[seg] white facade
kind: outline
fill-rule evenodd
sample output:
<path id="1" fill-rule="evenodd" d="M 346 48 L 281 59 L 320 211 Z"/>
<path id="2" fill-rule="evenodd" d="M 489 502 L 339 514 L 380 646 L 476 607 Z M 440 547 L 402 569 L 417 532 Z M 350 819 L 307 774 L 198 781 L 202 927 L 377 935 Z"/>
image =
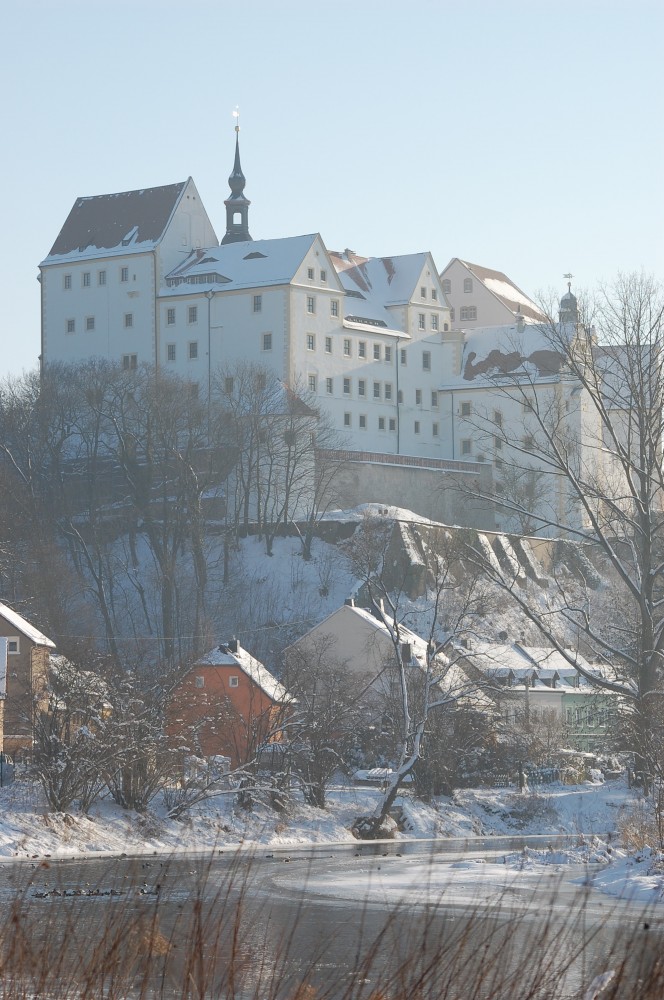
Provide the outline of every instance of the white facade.
<path id="1" fill-rule="evenodd" d="M 504 273 L 483 267 L 454 257 L 441 273 L 440 277 L 446 299 L 451 309 L 453 328 L 466 330 L 484 327 L 513 324 L 518 314 L 528 322 L 543 322 L 545 317 L 535 303 L 512 282 Z"/>

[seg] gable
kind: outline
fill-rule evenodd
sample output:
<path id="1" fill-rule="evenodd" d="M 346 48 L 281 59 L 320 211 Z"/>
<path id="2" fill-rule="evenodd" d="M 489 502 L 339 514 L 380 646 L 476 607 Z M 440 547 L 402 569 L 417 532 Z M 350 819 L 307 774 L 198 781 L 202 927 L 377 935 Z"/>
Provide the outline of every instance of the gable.
<path id="1" fill-rule="evenodd" d="M 8 627 L 15 630 L 35 644 L 55 649 L 55 644 L 36 628 L 29 623 L 25 618 L 6 605 L 0 603 L 0 619 L 4 621 Z"/>

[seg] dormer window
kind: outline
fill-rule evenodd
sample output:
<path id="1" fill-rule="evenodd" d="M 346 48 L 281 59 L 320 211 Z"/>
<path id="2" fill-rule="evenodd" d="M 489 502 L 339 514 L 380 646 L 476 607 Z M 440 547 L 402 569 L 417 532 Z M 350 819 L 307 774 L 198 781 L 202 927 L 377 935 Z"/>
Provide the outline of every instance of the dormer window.
<path id="1" fill-rule="evenodd" d="M 127 246 L 134 240 L 137 235 L 138 231 L 138 226 L 134 226 L 122 239 L 122 246 Z"/>

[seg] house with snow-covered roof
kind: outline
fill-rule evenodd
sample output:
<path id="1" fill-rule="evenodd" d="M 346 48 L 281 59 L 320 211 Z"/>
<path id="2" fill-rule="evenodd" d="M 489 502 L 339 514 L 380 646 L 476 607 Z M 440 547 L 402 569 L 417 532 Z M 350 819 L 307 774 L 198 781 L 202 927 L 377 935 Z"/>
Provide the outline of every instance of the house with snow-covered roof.
<path id="1" fill-rule="evenodd" d="M 546 317 L 536 303 L 525 293 L 503 272 L 472 263 L 455 257 L 448 264 L 440 274 L 443 291 L 451 309 L 451 321 L 455 329 L 472 329 L 479 326 L 485 327 L 513 324 L 518 316 L 530 322 L 544 322 Z"/>
<path id="2" fill-rule="evenodd" d="M 279 723 L 288 711 L 291 699 L 286 689 L 263 664 L 242 647 L 236 639 L 212 648 L 187 670 L 171 696 L 168 712 L 167 730 L 173 744 L 193 755 L 205 757 L 228 756 L 233 768 L 251 761 L 265 741 L 279 738 Z"/>
<path id="3" fill-rule="evenodd" d="M 49 667 L 49 658 L 56 645 L 34 625 L 8 605 L 0 603 L 0 705 L 3 711 L 3 744 L 0 748 L 12 755 L 32 750 L 35 712 L 46 689 Z"/>

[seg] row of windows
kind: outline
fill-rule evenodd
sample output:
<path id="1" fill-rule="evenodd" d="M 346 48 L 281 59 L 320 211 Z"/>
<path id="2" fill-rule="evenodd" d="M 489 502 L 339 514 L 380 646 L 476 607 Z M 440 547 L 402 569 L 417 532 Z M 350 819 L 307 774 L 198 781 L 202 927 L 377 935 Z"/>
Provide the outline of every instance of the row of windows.
<path id="1" fill-rule="evenodd" d="M 465 306 L 460 308 L 460 321 L 473 321 L 477 320 L 477 306 Z M 453 323 L 455 320 L 455 311 L 454 307 L 450 307 L 450 318 Z"/>
<path id="2" fill-rule="evenodd" d="M 187 321 L 190 325 L 198 323 L 198 306 L 194 305 L 187 307 Z M 169 307 L 166 312 L 166 322 L 168 326 L 176 324 L 176 307 Z"/>
<path id="3" fill-rule="evenodd" d="M 426 286 L 420 286 L 420 295 L 422 299 L 427 299 L 427 291 Z M 432 288 L 430 292 L 432 301 L 437 301 L 437 289 Z"/>
<path id="4" fill-rule="evenodd" d="M 470 278 L 465 278 L 463 284 L 463 289 L 464 293 L 468 294 L 473 292 L 473 280 Z M 450 279 L 443 279 L 442 284 L 443 293 L 447 295 L 451 293 L 452 288 Z"/>
<path id="5" fill-rule="evenodd" d="M 199 358 L 198 345 L 198 341 L 190 341 L 187 346 L 189 360 L 195 360 Z M 175 362 L 177 359 L 177 345 L 174 343 L 168 343 L 166 346 L 166 354 L 168 362 Z"/>
<path id="6" fill-rule="evenodd" d="M 81 273 L 81 287 L 91 287 L 92 283 L 92 274 L 89 270 Z M 105 286 L 107 283 L 107 271 L 104 269 L 97 271 L 97 286 Z M 119 270 L 119 279 L 121 283 L 129 282 L 129 270 L 128 266 L 121 266 Z M 73 277 L 71 273 L 67 273 L 63 275 L 63 288 L 66 290 L 72 290 L 72 285 Z"/>
<path id="7" fill-rule="evenodd" d="M 396 418 L 386 418 L 381 416 L 377 418 L 377 427 L 379 431 L 383 431 L 388 430 L 392 432 L 396 431 Z M 368 429 L 368 419 L 366 414 L 359 414 L 357 417 L 358 426 L 360 430 L 364 430 Z M 350 428 L 353 426 L 352 421 L 352 414 L 349 412 L 345 412 L 343 422 L 345 428 Z M 439 437 L 439 426 L 438 422 L 435 422 L 431 425 L 432 437 Z M 421 432 L 422 426 L 420 421 L 414 421 L 413 426 L 413 433 L 419 435 Z"/>
<path id="8" fill-rule="evenodd" d="M 394 398 L 392 383 L 388 382 L 373 381 L 369 383 L 366 379 L 357 379 L 356 388 L 356 394 L 358 398 L 365 399 L 369 397 L 369 393 L 374 400 L 383 400 L 387 402 L 392 402 Z M 342 377 L 343 396 L 353 396 L 352 380 L 348 377 Z M 316 393 L 318 385 L 318 377 L 314 374 L 309 374 L 308 379 L 309 390 Z M 325 377 L 325 390 L 328 395 L 334 395 L 334 377 Z M 437 409 L 439 405 L 439 391 L 431 390 L 430 398 L 431 402 L 431 408 Z M 423 390 L 415 389 L 415 405 L 423 406 Z M 404 401 L 403 390 L 397 390 L 397 402 L 402 405 Z"/>
<path id="9" fill-rule="evenodd" d="M 307 295 L 307 313 L 311 315 L 316 315 L 316 296 L 312 295 Z M 339 316 L 339 299 L 330 299 L 330 316 L 336 318 Z M 258 311 L 255 308 L 254 311 Z"/>
<path id="10" fill-rule="evenodd" d="M 96 321 L 94 316 L 86 316 L 84 320 L 84 328 L 86 332 L 93 332 L 96 328 Z M 76 333 L 76 318 L 67 318 L 65 321 L 65 329 L 67 334 L 72 334 Z M 125 313 L 123 319 L 123 324 L 125 329 L 131 329 L 134 325 L 134 320 L 133 313 Z"/>
<path id="11" fill-rule="evenodd" d="M 315 280 L 315 271 L 313 267 L 309 267 L 307 270 L 307 276 L 309 280 Z M 327 271 L 324 269 L 320 269 L 320 280 L 323 284 L 327 282 Z"/>
<path id="12" fill-rule="evenodd" d="M 430 316 L 430 329 L 436 333 L 439 329 L 439 315 L 433 312 Z M 426 313 L 418 313 L 418 330 L 423 331 L 427 330 L 426 323 Z M 448 331 L 448 324 L 444 324 L 443 330 Z"/>

